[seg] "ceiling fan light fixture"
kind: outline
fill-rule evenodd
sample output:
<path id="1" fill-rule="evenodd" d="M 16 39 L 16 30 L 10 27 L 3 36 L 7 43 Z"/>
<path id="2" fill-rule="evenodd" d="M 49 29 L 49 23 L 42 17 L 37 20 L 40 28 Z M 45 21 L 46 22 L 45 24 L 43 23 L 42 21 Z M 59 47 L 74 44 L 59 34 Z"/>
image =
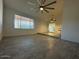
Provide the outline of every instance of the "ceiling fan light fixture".
<path id="1" fill-rule="evenodd" d="M 41 6 L 40 10 L 43 11 L 44 10 Z"/>
<path id="2" fill-rule="evenodd" d="M 49 10 L 54 10 L 55 8 L 48 7 L 51 5 L 56 3 L 56 1 L 50 2 L 52 3 L 45 4 L 46 2 L 46 0 L 37 0 L 37 1 L 39 4 L 39 9 L 42 13 L 44 11 L 48 13 L 49 13 Z"/>

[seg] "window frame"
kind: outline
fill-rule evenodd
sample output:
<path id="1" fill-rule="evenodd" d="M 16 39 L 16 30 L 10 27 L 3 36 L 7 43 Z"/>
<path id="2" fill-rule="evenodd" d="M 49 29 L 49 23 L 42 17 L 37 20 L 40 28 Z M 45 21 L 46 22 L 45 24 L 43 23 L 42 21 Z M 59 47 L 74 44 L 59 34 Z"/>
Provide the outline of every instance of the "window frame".
<path id="1" fill-rule="evenodd" d="M 48 26 L 48 30 L 49 32 L 53 32 L 53 34 L 56 30 L 56 23 L 54 22 L 50 22 Z"/>
<path id="2" fill-rule="evenodd" d="M 32 30 L 36 27 L 34 27 L 35 23 L 34 25 L 34 19 L 29 17 L 26 17 L 27 18 L 32 19 L 33 23 L 33 28 L 22 28 L 21 25 L 21 21 L 23 20 L 20 20 L 20 24 L 19 28 L 17 28 L 15 27 L 16 15 L 24 17 L 26 16 L 24 16 L 16 14 L 14 16 L 14 24 L 13 28 L 15 29 L 22 30 Z"/>

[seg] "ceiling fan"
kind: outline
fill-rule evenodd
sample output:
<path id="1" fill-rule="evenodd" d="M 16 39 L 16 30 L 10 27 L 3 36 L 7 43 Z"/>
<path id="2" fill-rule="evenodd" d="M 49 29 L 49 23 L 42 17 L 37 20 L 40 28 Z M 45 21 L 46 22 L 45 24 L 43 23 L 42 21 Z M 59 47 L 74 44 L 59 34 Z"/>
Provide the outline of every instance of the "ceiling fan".
<path id="1" fill-rule="evenodd" d="M 56 1 L 50 2 L 52 3 L 45 4 L 46 0 L 37 0 L 37 1 L 39 4 L 39 8 L 42 13 L 43 13 L 44 10 L 46 12 L 49 13 L 48 9 L 49 10 L 54 10 L 55 8 L 48 7 L 51 5 L 56 3 Z"/>

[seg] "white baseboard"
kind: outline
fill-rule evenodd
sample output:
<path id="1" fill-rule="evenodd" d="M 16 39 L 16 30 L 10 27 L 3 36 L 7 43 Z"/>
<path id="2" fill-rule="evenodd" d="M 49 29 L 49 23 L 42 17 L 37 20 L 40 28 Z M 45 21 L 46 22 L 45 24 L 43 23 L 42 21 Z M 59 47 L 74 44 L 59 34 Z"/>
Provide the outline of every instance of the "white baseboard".
<path id="1" fill-rule="evenodd" d="M 10 37 L 21 36 L 29 35 L 33 35 L 37 33 L 33 33 L 31 34 L 22 34 L 18 35 L 20 34 L 16 35 L 8 35 L 2 37 Z"/>

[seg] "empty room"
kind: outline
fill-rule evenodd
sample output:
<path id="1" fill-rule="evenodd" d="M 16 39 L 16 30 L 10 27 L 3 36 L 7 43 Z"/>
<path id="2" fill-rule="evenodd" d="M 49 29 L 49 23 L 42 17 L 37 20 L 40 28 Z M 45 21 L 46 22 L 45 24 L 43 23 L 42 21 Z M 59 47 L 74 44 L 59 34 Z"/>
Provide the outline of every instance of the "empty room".
<path id="1" fill-rule="evenodd" d="M 79 0 L 0 0 L 0 59 L 79 59 Z"/>

